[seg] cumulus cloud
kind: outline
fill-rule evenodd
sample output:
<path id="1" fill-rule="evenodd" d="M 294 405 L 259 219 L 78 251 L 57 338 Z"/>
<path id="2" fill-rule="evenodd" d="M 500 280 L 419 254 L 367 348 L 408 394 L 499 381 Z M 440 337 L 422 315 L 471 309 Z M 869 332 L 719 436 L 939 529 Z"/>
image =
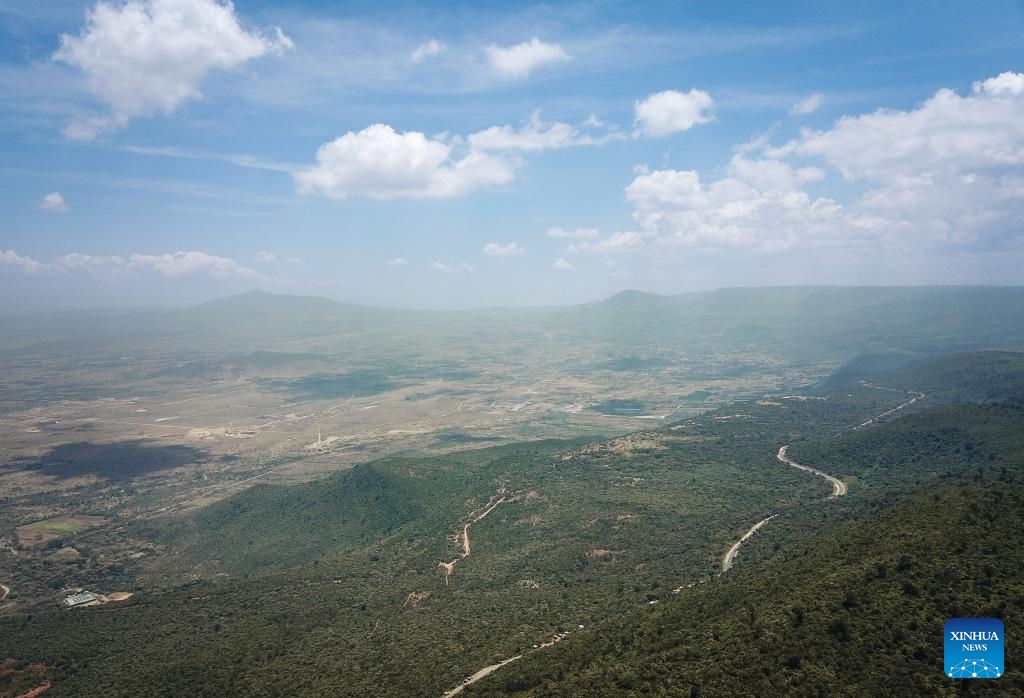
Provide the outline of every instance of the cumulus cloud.
<path id="1" fill-rule="evenodd" d="M 390 267 L 402 267 L 408 265 L 409 262 L 404 258 L 400 257 L 396 257 L 388 261 L 386 265 Z"/>
<path id="2" fill-rule="evenodd" d="M 971 88 L 975 94 L 983 94 L 992 97 L 1016 97 L 1024 93 L 1024 74 L 1011 72 L 1008 71 L 982 81 L 976 81 Z"/>
<path id="3" fill-rule="evenodd" d="M 174 277 L 199 273 L 207 273 L 219 280 L 235 277 L 260 277 L 256 271 L 240 265 L 232 259 L 197 251 L 179 251 L 171 254 L 152 255 L 135 253 L 129 257 L 128 268 L 151 269 L 164 276 Z"/>
<path id="4" fill-rule="evenodd" d="M 475 272 L 476 268 L 464 261 L 460 262 L 460 267 L 465 271 L 471 272 Z"/>
<path id="5" fill-rule="evenodd" d="M 124 258 L 115 255 L 111 256 L 93 255 L 78 253 L 71 253 L 59 257 L 53 265 L 56 269 L 64 271 L 83 270 L 94 273 L 124 268 L 126 263 Z"/>
<path id="6" fill-rule="evenodd" d="M 805 115 L 810 114 L 818 110 L 824 102 L 824 96 L 819 93 L 815 93 L 808 96 L 798 102 L 791 107 L 790 112 L 795 115 Z"/>
<path id="7" fill-rule="evenodd" d="M 915 258 L 971 246 L 1019 246 L 1020 226 L 1024 216 L 1024 74 L 1007 73 L 975 83 L 967 96 L 944 88 L 912 110 L 883 110 L 840 118 L 830 129 L 804 132 L 800 137 L 777 147 L 764 139 L 739 149 L 719 177 L 706 178 L 694 170 L 663 169 L 639 172 L 625 190 L 639 230 L 572 244 L 572 251 L 591 250 L 610 254 L 650 248 L 663 258 L 672 249 L 714 248 L 761 252 L 814 248 L 842 250 L 869 258 L 873 251 L 898 247 Z M 814 193 L 817 184 L 831 175 L 858 183 L 855 187 L 831 184 L 832 197 Z"/>
<path id="8" fill-rule="evenodd" d="M 800 232 L 818 225 L 831 224 L 839 206 L 827 198 L 814 199 L 797 187 L 797 183 L 814 177 L 813 169 L 800 175 L 784 162 L 773 160 L 751 161 L 737 155 L 731 164 L 730 175 L 705 183 L 696 171 L 659 170 L 638 176 L 626 189 L 626 196 L 634 205 L 634 217 L 646 235 L 662 244 L 757 247 L 767 249 L 790 243 Z M 605 252 L 637 247 L 645 239 L 636 232 L 617 234 L 597 246 Z"/>
<path id="9" fill-rule="evenodd" d="M 819 157 L 837 169 L 848 179 L 892 179 L 919 174 L 923 171 L 961 171 L 980 168 L 1021 165 L 1024 158 L 1024 74 L 1004 73 L 996 77 L 975 83 L 971 95 L 962 96 L 949 89 L 940 90 L 917 108 L 909 111 L 882 109 L 869 114 L 841 118 L 828 130 L 807 132 L 797 139 L 767 152 L 773 157 L 802 156 Z"/>
<path id="10" fill-rule="evenodd" d="M 431 270 L 445 272 L 451 271 L 450 267 L 446 264 L 442 262 L 438 261 L 431 262 L 430 268 Z"/>
<path id="11" fill-rule="evenodd" d="M 578 127 L 564 122 L 554 122 L 546 123 L 541 120 L 539 112 L 535 112 L 518 130 L 508 125 L 492 127 L 470 135 L 468 139 L 470 146 L 483 151 L 519 150 L 524 151 L 537 151 L 589 145 L 597 145 L 607 142 L 610 135 L 595 137 L 583 131 Z"/>
<path id="12" fill-rule="evenodd" d="M 40 271 L 44 268 L 41 263 L 30 257 L 20 255 L 13 250 L 0 250 L 0 268 L 16 268 L 27 273 L 34 273 Z"/>
<path id="13" fill-rule="evenodd" d="M 430 57 L 437 55 L 445 49 L 445 44 L 436 39 L 430 39 L 417 47 L 410 55 L 410 61 L 414 63 L 419 63 Z"/>
<path id="14" fill-rule="evenodd" d="M 17 267 L 27 272 L 69 273 L 82 272 L 97 273 L 101 272 L 118 273 L 131 270 L 150 270 L 165 276 L 181 276 L 202 273 L 208 274 L 219 280 L 235 277 L 262 277 L 258 272 L 243 266 L 229 258 L 198 251 L 185 251 L 156 255 L 135 253 L 126 258 L 116 255 L 104 256 L 76 252 L 62 255 L 51 263 L 45 264 L 18 254 L 12 250 L 0 251 L 0 266 Z"/>
<path id="15" fill-rule="evenodd" d="M 692 88 L 689 92 L 670 90 L 655 93 L 634 104 L 634 123 L 639 134 L 654 137 L 664 136 L 689 129 L 697 125 L 714 121 L 713 109 L 714 101 L 707 92 Z"/>
<path id="16" fill-rule="evenodd" d="M 67 206 L 63 197 L 59 192 L 51 192 L 43 197 L 39 204 L 39 208 L 46 211 L 61 213 L 69 211 L 69 207 Z"/>
<path id="17" fill-rule="evenodd" d="M 78 68 L 85 74 L 88 87 L 94 96 L 108 107 L 107 113 L 77 119 L 66 126 L 65 133 L 70 138 L 87 140 L 125 126 L 132 118 L 172 112 L 185 101 L 201 97 L 200 86 L 206 75 L 215 70 L 229 70 L 267 53 L 279 54 L 294 47 L 291 41 L 279 28 L 262 31 L 247 31 L 241 24 L 231 3 L 217 0 L 129 0 L 119 4 L 100 2 L 87 12 L 85 26 L 78 35 L 62 34 L 54 59 Z"/>
<path id="18" fill-rule="evenodd" d="M 543 66 L 570 60 L 570 57 L 562 47 L 557 44 L 544 42 L 535 37 L 528 41 L 505 47 L 490 45 L 485 48 L 485 53 L 493 69 L 501 75 L 511 78 L 525 78 L 533 71 Z"/>
<path id="19" fill-rule="evenodd" d="M 277 259 L 276 254 L 266 251 L 259 251 L 255 256 L 255 260 L 258 262 L 275 262 Z"/>
<path id="20" fill-rule="evenodd" d="M 562 257 L 558 257 L 554 262 L 552 266 L 556 269 L 561 270 L 571 270 L 575 266 Z"/>
<path id="21" fill-rule="evenodd" d="M 506 256 L 514 256 L 523 254 L 526 248 L 513 241 L 503 245 L 497 242 L 492 242 L 485 245 L 482 249 L 484 255 L 501 257 Z"/>
<path id="22" fill-rule="evenodd" d="M 398 133 L 390 125 L 374 124 L 358 132 L 349 132 L 318 148 L 315 166 L 292 173 L 300 194 L 319 194 L 340 200 L 355 195 L 379 199 L 406 197 L 448 197 L 459 196 L 475 189 L 507 183 L 514 178 L 514 162 L 472 149 L 461 158 L 452 157 L 452 146 L 438 139 L 430 139 L 422 133 L 413 131 Z"/>

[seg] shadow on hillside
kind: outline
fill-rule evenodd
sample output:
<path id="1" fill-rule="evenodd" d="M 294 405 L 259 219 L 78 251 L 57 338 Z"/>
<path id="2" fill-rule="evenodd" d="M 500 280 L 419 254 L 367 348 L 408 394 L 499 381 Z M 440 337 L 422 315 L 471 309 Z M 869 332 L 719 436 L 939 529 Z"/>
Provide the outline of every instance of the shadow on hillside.
<path id="1" fill-rule="evenodd" d="M 63 479 L 86 475 L 92 475 L 111 480 L 125 480 L 158 471 L 166 470 L 190 464 L 207 462 L 209 454 L 204 450 L 182 445 L 155 445 L 145 439 L 136 439 L 111 443 L 97 443 L 79 442 L 63 444 L 55 447 L 41 457 L 18 459 L 12 465 L 33 470 Z"/>

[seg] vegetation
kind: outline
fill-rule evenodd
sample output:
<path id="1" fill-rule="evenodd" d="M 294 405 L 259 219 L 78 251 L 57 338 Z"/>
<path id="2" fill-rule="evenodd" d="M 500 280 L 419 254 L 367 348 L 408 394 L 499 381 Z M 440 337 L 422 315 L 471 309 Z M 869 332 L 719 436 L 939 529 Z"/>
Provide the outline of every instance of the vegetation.
<path id="1" fill-rule="evenodd" d="M 997 617 L 1010 629 L 1024 624 L 1024 549 L 1015 533 L 1024 527 L 1024 414 L 1019 409 L 970 407 L 926 412 L 850 440 L 872 451 L 853 453 L 844 442 L 822 444 L 817 453 L 849 454 L 846 465 L 869 461 L 861 471 L 872 489 L 855 488 L 843 503 L 799 509 L 774 522 L 744 549 L 745 563 L 714 583 L 684 590 L 677 601 L 640 616 L 613 619 L 523 660 L 466 692 L 470 695 L 851 695 L 952 695 L 967 687 L 943 676 L 941 639 L 943 622 L 952 617 Z M 1007 642 L 1006 675 L 997 681 L 972 683 L 971 692 L 1018 695 L 1024 690 L 1023 651 Z"/>
<path id="2" fill-rule="evenodd" d="M 1024 371 L 1021 355 L 992 353 L 932 361 L 881 381 L 838 384 L 826 394 L 746 401 L 654 429 L 605 440 L 549 440 L 432 456 L 379 459 L 316 482 L 290 486 L 260 485 L 197 511 L 73 535 L 66 543 L 81 551 L 77 574 L 60 576 L 60 584 L 89 579 L 136 592 L 129 601 L 67 611 L 52 605 L 0 616 L 0 656 L 44 663 L 53 679 L 52 695 L 438 695 L 482 667 L 522 653 L 522 658 L 467 689 L 465 694 L 588 695 L 721 695 L 953 693 L 958 686 L 941 675 L 941 624 L 952 615 L 992 615 L 1020 628 L 1024 550 L 1014 532 L 1024 525 L 1024 413 L 1019 400 Z M 102 535 L 147 541 L 153 554 L 117 571 L 94 565 L 88 542 Z M 784 443 L 794 459 L 844 478 L 851 492 L 840 500 L 825 501 L 831 487 L 821 478 L 781 465 L 774 455 Z M 1020 651 L 1008 642 L 1007 675 L 973 690 L 1024 691 Z M 719 576 L 721 556 L 753 523 L 779 513 L 744 546 L 732 571 Z M 872 427 L 851 428 L 910 400 L 912 389 L 928 395 Z M 559 632 L 565 639 L 535 651 Z"/>

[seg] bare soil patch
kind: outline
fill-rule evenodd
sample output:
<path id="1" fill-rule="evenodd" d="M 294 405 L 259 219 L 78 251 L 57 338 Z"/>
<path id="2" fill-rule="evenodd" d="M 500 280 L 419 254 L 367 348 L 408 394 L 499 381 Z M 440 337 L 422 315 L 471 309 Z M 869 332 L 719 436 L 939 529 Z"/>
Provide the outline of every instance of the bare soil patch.
<path id="1" fill-rule="evenodd" d="M 63 515 L 17 527 L 15 531 L 21 546 L 42 547 L 54 540 L 60 539 L 103 524 L 107 520 L 101 516 L 75 515 Z"/>

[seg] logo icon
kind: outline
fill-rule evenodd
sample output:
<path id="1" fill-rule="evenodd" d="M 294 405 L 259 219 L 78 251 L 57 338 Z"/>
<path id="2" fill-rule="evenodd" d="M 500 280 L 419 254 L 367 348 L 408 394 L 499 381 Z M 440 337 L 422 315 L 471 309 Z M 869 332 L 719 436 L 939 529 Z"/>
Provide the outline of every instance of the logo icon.
<path id="1" fill-rule="evenodd" d="M 999 678 L 1004 672 L 1004 626 L 1001 620 L 990 618 L 955 618 L 947 621 L 944 628 L 944 673 L 951 678 L 981 679 L 986 678 Z"/>

